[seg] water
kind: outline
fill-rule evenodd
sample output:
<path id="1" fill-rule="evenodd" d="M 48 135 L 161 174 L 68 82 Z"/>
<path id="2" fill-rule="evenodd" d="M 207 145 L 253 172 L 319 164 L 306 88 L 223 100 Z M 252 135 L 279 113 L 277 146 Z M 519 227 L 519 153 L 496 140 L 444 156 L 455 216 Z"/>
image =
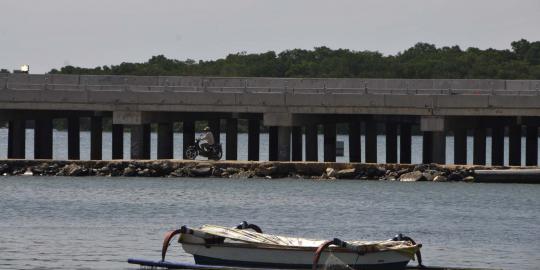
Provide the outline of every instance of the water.
<path id="1" fill-rule="evenodd" d="M 184 225 L 196 226 L 207 223 L 232 226 L 244 220 L 257 224 L 270 233 L 328 239 L 335 237 L 346 239 L 387 239 L 400 232 L 410 236 L 424 244 L 423 255 L 426 265 L 515 269 L 540 269 L 540 199 L 540 185 L 520 185 L 451 183 L 359 181 L 270 180 L 252 179 L 245 180 L 140 178 L 0 177 L 0 269 L 139 269 L 124 262 L 128 257 L 159 260 L 162 240 L 165 231 Z M 176 244 L 170 248 L 169 260 L 192 262 L 192 258 L 182 252 L 181 247 Z"/>
<path id="2" fill-rule="evenodd" d="M 53 158 L 58 159 L 67 159 L 67 132 L 54 130 L 53 133 Z M 422 163 L 422 136 L 412 136 L 412 163 Z M 81 159 L 86 160 L 90 159 L 90 132 L 86 131 L 80 132 L 81 154 Z M 238 135 L 238 160 L 247 160 L 247 134 L 242 133 Z M 112 154 L 111 137 L 111 132 L 103 132 L 103 159 L 111 159 Z M 384 163 L 386 159 L 385 144 L 385 136 L 380 134 L 377 138 L 377 159 L 379 163 Z M 268 134 L 264 133 L 260 135 L 260 160 L 268 160 Z M 174 158 L 181 159 L 182 153 L 183 137 L 181 133 L 174 133 Z M 0 129 L 0 159 L 7 158 L 7 129 Z M 33 158 L 33 130 L 27 128 L 26 133 L 26 156 L 29 160 Z M 349 162 L 348 150 L 349 148 L 347 135 L 337 135 L 337 140 L 344 141 L 344 156 L 336 158 L 338 162 Z M 446 159 L 449 164 L 453 163 L 453 137 L 449 136 L 446 140 Z M 157 133 L 151 133 L 151 158 L 155 159 L 157 156 Z M 472 165 L 473 155 L 473 137 L 467 137 L 467 147 L 468 151 L 467 155 L 468 163 Z M 124 157 L 130 157 L 130 133 L 124 133 Z M 324 161 L 323 157 L 324 139 L 323 135 L 318 135 L 318 161 Z M 491 137 L 487 137 L 486 142 L 486 160 L 487 164 L 491 164 Z M 525 139 L 523 136 L 522 140 L 521 163 L 525 166 Z M 505 137 L 505 147 L 504 152 L 505 164 L 508 165 L 508 137 Z M 361 150 L 362 160 L 365 160 L 365 139 L 363 135 L 361 138 L 362 152 Z M 226 149 L 225 138 L 225 134 L 221 133 L 220 139 L 223 144 L 224 154 Z M 302 141 L 305 145 L 305 136 Z M 399 148 L 399 139 L 398 141 L 398 150 Z"/>

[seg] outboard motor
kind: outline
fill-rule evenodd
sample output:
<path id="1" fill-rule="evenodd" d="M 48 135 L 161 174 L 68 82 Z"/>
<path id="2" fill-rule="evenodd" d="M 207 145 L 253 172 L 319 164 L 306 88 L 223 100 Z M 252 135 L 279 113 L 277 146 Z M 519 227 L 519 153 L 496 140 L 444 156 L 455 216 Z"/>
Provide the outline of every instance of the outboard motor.
<path id="1" fill-rule="evenodd" d="M 400 233 L 392 238 L 391 240 L 394 241 L 408 241 L 415 245 L 417 244 L 413 239 Z M 425 268 L 425 267 L 422 263 L 422 258 L 420 249 L 416 252 L 415 256 L 416 255 L 418 263 L 418 267 L 421 268 Z M 423 244 L 418 244 L 419 247 L 423 246 L 421 245 Z"/>
<path id="2" fill-rule="evenodd" d="M 251 229 L 258 233 L 263 233 L 260 227 L 254 224 L 251 224 L 246 221 L 241 221 L 243 222 L 236 226 L 236 229 Z"/>

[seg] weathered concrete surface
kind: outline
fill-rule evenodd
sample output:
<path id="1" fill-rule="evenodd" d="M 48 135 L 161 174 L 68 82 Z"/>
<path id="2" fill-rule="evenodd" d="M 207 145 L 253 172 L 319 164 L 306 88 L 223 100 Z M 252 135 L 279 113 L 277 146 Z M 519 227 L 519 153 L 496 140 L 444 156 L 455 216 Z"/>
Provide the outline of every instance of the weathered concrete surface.
<path id="1" fill-rule="evenodd" d="M 55 160 L 11 160 L 0 160 L 0 175 L 88 176 L 129 176 L 156 177 L 207 177 L 230 178 L 282 178 L 286 177 L 304 179 L 347 179 L 370 180 L 409 181 L 461 181 L 484 182 L 519 183 L 539 183 L 540 170 L 522 169 L 505 167 L 461 166 L 451 165 L 443 166 L 434 164 L 412 165 L 318 162 L 268 162 L 246 161 L 195 161 L 173 160 L 147 161 L 77 161 Z"/>

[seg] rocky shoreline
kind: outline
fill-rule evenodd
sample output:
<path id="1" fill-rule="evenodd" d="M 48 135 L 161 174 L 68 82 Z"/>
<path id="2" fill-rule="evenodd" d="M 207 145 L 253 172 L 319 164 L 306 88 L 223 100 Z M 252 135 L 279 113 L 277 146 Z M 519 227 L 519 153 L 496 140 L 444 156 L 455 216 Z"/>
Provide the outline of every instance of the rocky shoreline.
<path id="1" fill-rule="evenodd" d="M 0 175 L 9 176 L 13 175 L 56 176 L 72 176 L 141 177 L 203 177 L 226 178 L 264 178 L 268 179 L 285 178 L 312 179 L 332 179 L 407 181 L 407 182 L 422 181 L 433 181 L 438 182 L 457 181 L 476 182 L 476 170 L 509 169 L 507 167 L 466 166 L 427 164 L 414 165 L 404 164 L 379 164 L 345 163 L 303 162 L 262 162 L 240 161 L 194 161 L 172 160 L 137 161 L 75 161 L 53 160 L 0 160 Z"/>

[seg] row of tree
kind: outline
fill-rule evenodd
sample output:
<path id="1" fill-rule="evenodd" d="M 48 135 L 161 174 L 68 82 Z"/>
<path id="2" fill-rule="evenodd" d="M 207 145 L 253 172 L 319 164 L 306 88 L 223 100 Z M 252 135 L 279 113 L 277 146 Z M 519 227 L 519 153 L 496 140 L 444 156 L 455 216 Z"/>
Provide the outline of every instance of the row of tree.
<path id="1" fill-rule="evenodd" d="M 511 43 L 511 50 L 503 50 L 470 48 L 463 50 L 458 46 L 437 48 L 434 44 L 420 43 L 395 55 L 384 55 L 378 52 L 368 51 L 353 51 L 346 49 L 333 50 L 327 47 L 318 47 L 311 50 L 297 49 L 287 50 L 277 54 L 273 51 L 254 54 L 241 53 L 231 54 L 222 59 L 203 61 L 169 59 L 162 55 L 154 56 L 144 63 L 123 63 L 116 65 L 88 68 L 69 66 L 51 70 L 50 73 L 108 75 L 170 75 L 260 77 L 351 77 L 374 78 L 483 78 L 506 79 L 540 79 L 540 41 L 532 42 L 523 39 Z"/>

